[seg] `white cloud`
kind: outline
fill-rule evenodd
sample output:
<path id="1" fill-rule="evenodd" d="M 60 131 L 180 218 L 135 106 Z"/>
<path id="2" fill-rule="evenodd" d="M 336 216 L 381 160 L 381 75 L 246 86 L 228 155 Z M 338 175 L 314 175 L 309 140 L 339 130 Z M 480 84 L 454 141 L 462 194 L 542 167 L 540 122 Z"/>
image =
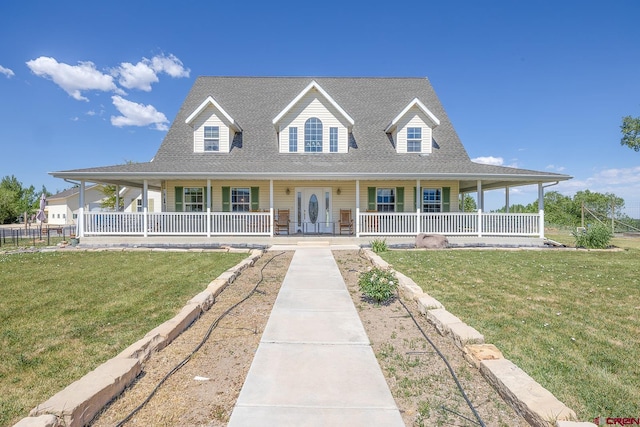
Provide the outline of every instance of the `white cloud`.
<path id="1" fill-rule="evenodd" d="M 163 131 L 168 129 L 168 121 L 166 117 L 163 113 L 157 111 L 153 106 L 140 104 L 129 101 L 117 95 L 112 97 L 113 104 L 123 116 L 111 116 L 111 122 L 115 127 L 132 126 L 140 126 L 155 125 L 155 129 Z"/>
<path id="2" fill-rule="evenodd" d="M 144 58 L 135 65 L 127 62 L 121 63 L 119 67 L 113 70 L 114 77 L 118 77 L 119 84 L 128 89 L 137 89 L 145 91 L 151 91 L 151 84 L 159 82 L 158 73 L 165 73 L 174 78 L 189 77 L 190 69 L 185 69 L 181 61 L 173 55 L 165 56 L 164 54 L 155 56 L 151 59 Z"/>
<path id="3" fill-rule="evenodd" d="M 561 172 L 565 170 L 566 168 L 563 166 L 559 166 L 551 164 L 546 167 L 547 170 L 557 171 L 555 172 Z"/>
<path id="4" fill-rule="evenodd" d="M 74 66 L 63 63 L 59 63 L 56 59 L 49 57 L 40 57 L 26 63 L 33 73 L 38 76 L 50 79 L 64 90 L 76 100 L 80 100 L 89 101 L 86 97 L 82 96 L 82 91 L 90 90 L 111 91 L 118 93 L 124 93 L 114 84 L 112 76 L 103 73 L 97 70 L 92 62 L 80 62 Z"/>
<path id="5" fill-rule="evenodd" d="M 491 165 L 499 166 L 503 165 L 504 161 L 505 160 L 501 157 L 486 156 L 484 157 L 479 157 L 472 159 L 471 160 L 476 163 Z"/>
<path id="6" fill-rule="evenodd" d="M 1 74 L 5 74 L 7 78 L 10 78 L 14 76 L 15 75 L 13 71 L 11 69 L 7 68 L 4 67 L 0 65 L 0 72 Z"/>
<path id="7" fill-rule="evenodd" d="M 139 62 L 134 65 L 130 63 L 122 63 L 115 71 L 116 76 L 119 76 L 118 83 L 124 87 L 130 89 L 137 89 L 145 91 L 151 91 L 151 83 L 155 83 L 159 81 L 155 71 L 146 63 L 143 62 Z"/>
<path id="8" fill-rule="evenodd" d="M 96 114 L 94 110 L 90 110 L 85 113 L 90 116 L 95 116 Z"/>
<path id="9" fill-rule="evenodd" d="M 163 54 L 161 55 L 157 55 L 151 59 L 151 64 L 152 68 L 158 73 L 163 72 L 169 75 L 174 78 L 190 77 L 190 69 L 185 69 L 182 62 L 175 56 L 171 53 L 168 57 Z"/>

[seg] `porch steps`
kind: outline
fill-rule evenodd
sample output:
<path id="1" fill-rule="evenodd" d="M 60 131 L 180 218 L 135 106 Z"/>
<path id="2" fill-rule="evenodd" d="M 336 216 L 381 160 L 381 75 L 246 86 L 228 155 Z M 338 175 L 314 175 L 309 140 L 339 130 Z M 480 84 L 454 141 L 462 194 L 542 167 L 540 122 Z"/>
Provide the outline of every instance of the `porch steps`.
<path id="1" fill-rule="evenodd" d="M 330 242 L 328 241 L 298 241 L 296 246 L 307 247 L 326 247 L 330 246 Z"/>

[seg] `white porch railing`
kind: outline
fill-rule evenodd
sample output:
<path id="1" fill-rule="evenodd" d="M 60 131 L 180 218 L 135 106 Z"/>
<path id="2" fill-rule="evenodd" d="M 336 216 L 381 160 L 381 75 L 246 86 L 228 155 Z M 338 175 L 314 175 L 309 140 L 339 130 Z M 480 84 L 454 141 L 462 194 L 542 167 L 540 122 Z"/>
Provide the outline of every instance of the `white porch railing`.
<path id="1" fill-rule="evenodd" d="M 198 235 L 202 236 L 213 235 L 271 235 L 273 220 L 269 212 L 241 212 L 237 213 L 217 212 L 208 213 L 204 212 L 147 213 L 146 222 L 144 213 L 104 212 L 90 212 L 84 214 L 84 235 Z M 206 227 L 209 221 L 209 228 Z M 147 226 L 145 231 L 145 222 Z"/>
<path id="2" fill-rule="evenodd" d="M 222 235 L 273 236 L 273 218 L 270 212 L 239 212 L 147 213 L 143 213 L 105 212 L 84 212 L 84 235 L 92 236 L 107 235 L 182 235 L 205 236 Z M 356 234 L 360 236 L 414 236 L 420 233 L 432 233 L 456 236 L 539 236 L 541 216 L 536 214 L 465 213 L 461 212 L 443 213 L 397 213 L 367 212 L 360 214 L 359 228 Z"/>
<path id="3" fill-rule="evenodd" d="M 470 213 L 459 212 L 443 213 L 368 213 L 360 213 L 360 217 L 358 235 L 372 235 L 391 236 L 414 235 L 421 233 L 429 233 L 459 236 L 540 236 L 539 214 L 493 213 L 484 213 L 480 212 Z"/>

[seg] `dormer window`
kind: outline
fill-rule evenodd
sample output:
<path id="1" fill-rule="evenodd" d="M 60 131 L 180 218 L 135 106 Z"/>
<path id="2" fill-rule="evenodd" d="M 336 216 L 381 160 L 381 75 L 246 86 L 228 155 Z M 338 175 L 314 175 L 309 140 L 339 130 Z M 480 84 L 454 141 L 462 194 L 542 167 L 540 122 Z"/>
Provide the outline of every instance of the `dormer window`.
<path id="1" fill-rule="evenodd" d="M 318 118 L 312 117 L 305 122 L 305 152 L 322 152 L 322 135 L 323 137 L 322 122 Z"/>
<path id="2" fill-rule="evenodd" d="M 220 150 L 219 141 L 219 126 L 204 126 L 204 151 L 212 151 L 216 152 Z"/>
<path id="3" fill-rule="evenodd" d="M 432 151 L 432 145 L 433 131 L 440 123 L 439 119 L 421 102 L 416 97 L 396 116 L 385 130 L 385 132 L 391 135 L 397 153 L 411 153 L 430 154 Z"/>
<path id="4" fill-rule="evenodd" d="M 419 127 L 407 127 L 407 152 L 416 152 L 420 153 L 421 151 L 422 133 L 422 129 Z"/>
<path id="5" fill-rule="evenodd" d="M 299 149 L 297 148 L 298 144 L 297 127 L 289 127 L 289 152 L 295 153 Z"/>
<path id="6" fill-rule="evenodd" d="M 193 149 L 195 153 L 230 153 L 235 134 L 243 131 L 235 121 L 210 95 L 188 117 L 184 122 L 193 128 Z"/>
<path id="7" fill-rule="evenodd" d="M 283 153 L 349 153 L 349 139 L 354 121 L 330 95 L 315 81 L 311 81 L 272 121 L 276 131 L 278 140 L 278 152 Z"/>

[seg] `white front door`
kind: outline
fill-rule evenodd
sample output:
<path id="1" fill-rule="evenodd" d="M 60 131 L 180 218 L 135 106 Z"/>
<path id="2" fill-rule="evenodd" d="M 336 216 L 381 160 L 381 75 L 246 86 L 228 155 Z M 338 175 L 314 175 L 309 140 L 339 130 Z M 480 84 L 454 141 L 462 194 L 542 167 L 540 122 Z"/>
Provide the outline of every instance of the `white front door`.
<path id="1" fill-rule="evenodd" d="M 296 188 L 296 210 L 295 215 L 296 231 L 307 234 L 320 233 L 333 233 L 334 225 L 332 221 L 331 208 L 331 188 L 313 187 L 306 187 L 304 188 Z"/>

